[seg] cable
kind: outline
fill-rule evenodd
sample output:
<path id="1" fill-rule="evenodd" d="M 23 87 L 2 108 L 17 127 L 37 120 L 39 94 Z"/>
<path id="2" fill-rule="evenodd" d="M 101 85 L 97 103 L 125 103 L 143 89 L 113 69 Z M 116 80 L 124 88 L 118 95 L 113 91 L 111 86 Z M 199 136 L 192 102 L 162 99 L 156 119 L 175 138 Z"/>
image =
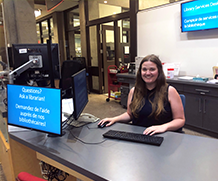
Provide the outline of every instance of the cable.
<path id="1" fill-rule="evenodd" d="M 71 118 L 73 117 L 73 113 L 69 116 L 68 117 L 63 123 L 62 121 L 62 128 L 65 129 L 70 126 L 70 124 L 74 119 L 74 118 L 70 121 Z M 64 128 L 63 128 L 66 124 L 67 126 Z M 69 123 L 68 124 L 69 121 L 71 122 Z"/>
<path id="2" fill-rule="evenodd" d="M 86 142 L 82 140 L 77 137 L 71 132 L 72 130 L 71 128 L 70 133 L 70 134 L 77 140 L 84 144 L 95 145 L 104 143 L 106 140 L 105 138 L 103 141 L 94 143 Z"/>
<path id="3" fill-rule="evenodd" d="M 68 175 L 69 177 L 69 174 L 57 168 L 50 165 L 49 164 L 42 161 L 41 160 L 39 164 L 40 164 L 41 173 L 44 179 L 49 180 L 47 181 L 52 181 L 54 179 L 58 181 L 64 181 L 67 177 Z"/>
<path id="4" fill-rule="evenodd" d="M 0 61 L 1 66 L 2 65 L 4 71 L 6 69 L 8 65 L 4 62 L 2 61 Z"/>
<path id="5" fill-rule="evenodd" d="M 3 102 L 7 108 L 7 98 L 5 98 L 4 97 Z"/>

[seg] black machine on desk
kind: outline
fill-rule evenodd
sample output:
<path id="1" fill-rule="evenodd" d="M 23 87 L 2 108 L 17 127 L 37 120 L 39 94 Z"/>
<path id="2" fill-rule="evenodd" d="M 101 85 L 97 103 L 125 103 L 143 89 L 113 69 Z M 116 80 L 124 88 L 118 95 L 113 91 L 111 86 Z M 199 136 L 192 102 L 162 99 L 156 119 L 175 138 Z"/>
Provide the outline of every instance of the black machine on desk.
<path id="1" fill-rule="evenodd" d="M 31 80 L 32 80 L 36 81 L 39 86 L 47 86 L 46 81 L 53 79 L 60 79 L 60 70 L 59 51 L 58 44 L 50 44 L 50 42 L 47 43 L 49 44 L 13 44 L 10 53 L 10 57 L 9 61 L 11 65 L 9 66 L 13 68 L 13 71 L 9 73 L 9 82 L 21 85 L 28 85 L 30 81 Z"/>

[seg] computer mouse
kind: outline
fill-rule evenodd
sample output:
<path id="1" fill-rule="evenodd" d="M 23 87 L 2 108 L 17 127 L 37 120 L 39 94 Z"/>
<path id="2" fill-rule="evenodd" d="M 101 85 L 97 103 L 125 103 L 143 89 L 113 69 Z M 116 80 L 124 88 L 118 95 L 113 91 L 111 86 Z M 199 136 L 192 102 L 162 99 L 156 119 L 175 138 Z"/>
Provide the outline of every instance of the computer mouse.
<path id="1" fill-rule="evenodd" d="M 98 124 L 98 128 L 103 128 L 110 122 L 107 121 L 103 123 L 99 125 Z"/>

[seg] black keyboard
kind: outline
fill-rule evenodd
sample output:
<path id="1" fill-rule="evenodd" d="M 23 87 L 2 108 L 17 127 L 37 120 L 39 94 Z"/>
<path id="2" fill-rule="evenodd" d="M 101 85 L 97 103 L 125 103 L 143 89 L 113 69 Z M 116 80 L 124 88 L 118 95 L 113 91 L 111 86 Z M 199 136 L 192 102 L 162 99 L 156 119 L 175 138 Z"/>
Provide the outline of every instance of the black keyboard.
<path id="1" fill-rule="evenodd" d="M 110 138 L 124 140 L 129 141 L 142 143 L 149 144 L 153 145 L 160 146 L 163 141 L 164 138 L 159 136 L 152 136 L 141 134 L 136 133 L 128 132 L 114 130 L 110 130 L 102 135 L 105 136 L 103 137 Z"/>

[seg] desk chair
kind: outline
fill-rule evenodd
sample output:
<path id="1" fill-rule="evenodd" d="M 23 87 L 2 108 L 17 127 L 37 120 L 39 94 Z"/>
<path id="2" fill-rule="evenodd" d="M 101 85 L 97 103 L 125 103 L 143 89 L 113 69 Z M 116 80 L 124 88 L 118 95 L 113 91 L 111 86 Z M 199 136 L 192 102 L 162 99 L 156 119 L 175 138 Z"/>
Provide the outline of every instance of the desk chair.
<path id="1" fill-rule="evenodd" d="M 185 101 L 185 95 L 181 94 L 180 93 L 180 97 L 183 105 L 184 111 L 185 113 L 185 103 L 186 99 Z M 182 131 L 183 127 L 177 130 L 177 131 L 181 133 L 184 133 L 183 129 Z"/>
<path id="2" fill-rule="evenodd" d="M 181 98 L 184 110 L 185 110 L 185 100 L 186 102 L 185 98 L 186 100 L 185 95 L 181 94 L 180 94 L 180 98 Z"/>
<path id="3" fill-rule="evenodd" d="M 85 68 L 86 68 L 86 73 L 88 77 L 89 75 L 88 70 L 86 65 L 86 61 L 85 57 L 73 57 L 73 60 L 79 61 L 82 65 L 82 69 Z M 88 87 L 88 82 L 87 80 L 87 85 L 88 93 L 90 93 L 89 86 Z"/>
<path id="4" fill-rule="evenodd" d="M 73 60 L 79 61 L 82 65 L 82 68 L 86 68 L 86 61 L 85 57 L 73 57 Z"/>
<path id="5" fill-rule="evenodd" d="M 26 172 L 20 172 L 17 177 L 16 180 L 17 181 L 47 181 L 41 178 L 36 177 Z"/>
<path id="6" fill-rule="evenodd" d="M 61 69 L 61 78 L 59 84 L 59 88 L 63 89 L 62 90 L 63 95 L 62 98 L 70 98 L 72 97 L 71 90 L 72 84 L 72 80 L 71 76 L 79 71 L 83 69 L 83 66 L 81 62 L 77 60 L 67 60 L 63 62 Z"/>

